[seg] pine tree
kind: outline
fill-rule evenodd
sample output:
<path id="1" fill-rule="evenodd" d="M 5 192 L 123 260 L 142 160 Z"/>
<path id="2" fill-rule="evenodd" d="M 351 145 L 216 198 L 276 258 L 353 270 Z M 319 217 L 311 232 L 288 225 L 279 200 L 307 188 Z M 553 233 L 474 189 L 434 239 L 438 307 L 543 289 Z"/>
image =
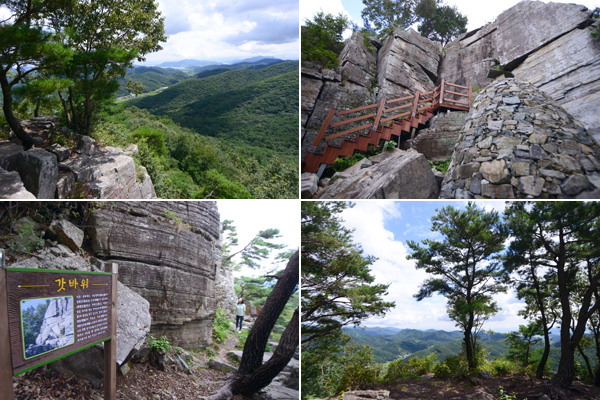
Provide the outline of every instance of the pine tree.
<path id="1" fill-rule="evenodd" d="M 444 241 L 424 240 L 422 246 L 412 241 L 406 241 L 413 252 L 407 258 L 417 260 L 416 269 L 423 269 L 434 276 L 424 282 L 415 297 L 419 301 L 438 293 L 448 298 L 448 314 L 464 332 L 464 347 L 470 371 L 477 367 L 475 353 L 477 334 L 485 321 L 499 310 L 492 298 L 493 294 L 506 291 L 506 287 L 500 281 L 502 274 L 497 261 L 498 255 L 504 248 L 504 242 L 508 236 L 497 212 L 486 212 L 470 201 L 465 210 L 456 209 L 452 206 L 444 207 L 432 218 L 433 224 L 431 230 L 442 234 Z"/>

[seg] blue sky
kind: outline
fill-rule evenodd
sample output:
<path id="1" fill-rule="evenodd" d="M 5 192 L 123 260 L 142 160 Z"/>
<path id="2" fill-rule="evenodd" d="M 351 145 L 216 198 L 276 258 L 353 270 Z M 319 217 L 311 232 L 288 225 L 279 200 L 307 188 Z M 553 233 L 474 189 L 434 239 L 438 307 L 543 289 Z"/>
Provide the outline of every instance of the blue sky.
<path id="1" fill-rule="evenodd" d="M 467 16 L 469 21 L 467 26 L 468 30 L 476 29 L 495 19 L 500 13 L 518 3 L 521 0 L 484 1 L 477 0 L 445 0 L 445 4 L 456 6 L 460 13 Z M 301 0 L 301 19 L 303 24 L 306 18 L 310 18 L 314 15 L 321 9 L 326 12 L 332 13 L 336 15 L 341 12 L 349 16 L 351 20 L 362 26 L 362 18 L 360 14 L 363 7 L 362 0 L 329 0 L 325 2 L 318 0 Z M 591 9 L 596 7 L 600 7 L 600 0 L 554 0 L 551 2 L 560 3 L 572 3 L 581 4 Z M 546 0 L 543 2 L 547 3 L 550 2 Z"/>
<path id="2" fill-rule="evenodd" d="M 386 299 L 396 301 L 396 307 L 383 318 L 375 317 L 365 321 L 364 326 L 385 326 L 398 328 L 456 330 L 455 323 L 449 319 L 446 313 L 446 299 L 439 294 L 418 303 L 413 296 L 418 291 L 421 284 L 429 275 L 423 271 L 414 269 L 415 261 L 405 259 L 409 251 L 407 240 L 419 242 L 427 238 L 434 239 L 442 238 L 435 232 L 431 232 L 431 217 L 435 214 L 436 210 L 448 205 L 461 208 L 467 206 L 465 201 L 357 201 L 353 208 L 345 211 L 342 216 L 347 227 L 355 229 L 354 240 L 361 245 L 366 254 L 373 255 L 379 259 L 372 265 L 372 271 L 378 283 L 390 284 Z M 484 325 L 484 329 L 491 329 L 498 332 L 506 332 L 517 329 L 525 321 L 516 314 L 523 306 L 511 289 L 508 293 L 495 295 L 495 299 L 502 310 Z M 501 213 L 505 206 L 504 201 L 479 201 L 477 205 L 488 210 L 495 209 Z"/>

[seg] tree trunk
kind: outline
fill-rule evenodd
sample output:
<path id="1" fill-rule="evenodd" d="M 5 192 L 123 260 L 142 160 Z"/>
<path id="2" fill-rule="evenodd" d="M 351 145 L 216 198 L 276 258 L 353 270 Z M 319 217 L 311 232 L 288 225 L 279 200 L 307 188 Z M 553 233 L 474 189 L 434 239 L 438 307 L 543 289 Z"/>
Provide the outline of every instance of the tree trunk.
<path id="1" fill-rule="evenodd" d="M 472 340 L 472 334 L 470 330 L 471 329 L 466 329 L 464 333 L 464 338 L 466 355 L 469 369 L 470 372 L 476 369 L 476 365 L 474 356 L 474 352 Z"/>
<path id="2" fill-rule="evenodd" d="M 72 87 L 69 87 L 69 103 L 70 103 L 72 119 L 73 123 L 73 127 L 75 131 L 79 131 L 79 124 L 78 117 L 74 103 L 74 96 Z"/>
<path id="3" fill-rule="evenodd" d="M 574 353 L 574 349 L 569 340 L 566 345 L 561 343 L 561 355 L 559 365 L 556 374 L 552 380 L 552 384 L 561 387 L 566 387 L 571 385 L 575 377 L 576 372 L 575 370 Z M 562 342 L 562 336 L 561 339 Z"/>
<path id="4" fill-rule="evenodd" d="M 3 94 L 3 111 L 8 124 L 17 137 L 19 139 L 26 150 L 30 149 L 34 144 L 32 139 L 24 130 L 21 125 L 19 120 L 14 115 L 12 109 L 12 97 L 11 88 L 6 73 L 2 70 L 0 70 L 0 84 Z"/>
<path id="5" fill-rule="evenodd" d="M 288 363 L 298 345 L 299 323 L 298 309 L 296 310 L 293 317 L 282 335 L 280 343 L 271 359 L 263 365 L 264 350 L 267 344 L 269 336 L 278 318 L 299 281 L 299 254 L 297 250 L 289 260 L 285 269 L 279 278 L 273 290 L 265 302 L 247 338 L 244 348 L 241 362 L 237 372 L 215 395 L 211 396 L 209 400 L 221 400 L 230 399 L 235 395 L 242 394 L 248 396 L 268 385 L 271 381 Z"/>
<path id="6" fill-rule="evenodd" d="M 549 331 L 544 322 L 544 350 L 540 361 L 537 368 L 536 375 L 536 379 L 542 379 L 544 374 L 545 366 L 547 362 L 549 355 L 551 345 L 550 342 Z"/>
<path id="7" fill-rule="evenodd" d="M 288 324 L 273 355 L 269 360 L 254 371 L 254 373 L 238 377 L 237 375 L 231 387 L 232 393 L 250 396 L 269 384 L 285 367 L 290 361 L 298 346 L 299 322 L 299 313 L 297 308 L 292 318 Z"/>
<path id="8" fill-rule="evenodd" d="M 58 95 L 61 101 L 64 111 L 67 124 L 70 125 L 72 124 L 72 121 L 66 101 L 63 95 L 61 90 L 59 90 L 58 93 Z"/>
<path id="9" fill-rule="evenodd" d="M 34 113 L 34 117 L 39 117 L 39 114 L 41 103 L 42 102 L 38 101 L 35 108 Z"/>

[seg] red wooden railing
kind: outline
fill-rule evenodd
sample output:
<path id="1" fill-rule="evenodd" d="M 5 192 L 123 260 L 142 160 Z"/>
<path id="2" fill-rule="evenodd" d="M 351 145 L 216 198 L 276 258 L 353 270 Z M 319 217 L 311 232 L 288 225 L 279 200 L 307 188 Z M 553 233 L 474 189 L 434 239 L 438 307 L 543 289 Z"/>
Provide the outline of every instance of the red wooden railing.
<path id="1" fill-rule="evenodd" d="M 309 152 L 315 152 L 322 140 L 328 141 L 354 133 L 366 130 L 377 130 L 381 125 L 392 121 L 414 117 L 421 113 L 432 112 L 442 107 L 447 109 L 460 110 L 469 110 L 471 103 L 472 90 L 471 86 L 463 86 L 443 81 L 432 91 L 421 93 L 417 90 L 414 95 L 388 100 L 382 97 L 381 102 L 343 111 L 330 110 L 313 143 Z M 373 121 L 325 136 L 328 130 L 341 127 L 345 125 L 368 120 Z M 340 118 L 357 113 L 362 114 L 345 118 Z M 462 93 L 457 90 L 467 91 L 467 93 Z M 368 109 L 368 113 L 362 113 Z M 338 121 L 332 122 L 338 117 Z M 463 97 L 466 101 L 461 101 Z M 399 105 L 396 103 L 404 103 Z"/>

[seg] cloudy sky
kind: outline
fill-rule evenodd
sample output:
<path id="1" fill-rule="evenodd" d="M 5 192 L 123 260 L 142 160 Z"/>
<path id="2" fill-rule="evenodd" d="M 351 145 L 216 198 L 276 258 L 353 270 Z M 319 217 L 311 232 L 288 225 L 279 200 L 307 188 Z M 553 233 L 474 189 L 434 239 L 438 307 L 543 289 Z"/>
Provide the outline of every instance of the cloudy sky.
<path id="1" fill-rule="evenodd" d="M 238 249 L 246 245 L 259 231 L 277 227 L 280 231 L 281 238 L 274 242 L 284 244 L 289 248 L 298 249 L 300 241 L 300 202 L 296 200 L 217 200 L 218 208 L 221 215 L 221 220 L 233 220 L 237 229 L 239 244 Z M 267 260 L 262 263 L 262 268 L 258 270 L 243 269 L 239 274 L 246 276 L 258 276 L 273 269 L 273 260 Z M 279 267 L 284 267 L 283 262 Z"/>
<path id="2" fill-rule="evenodd" d="M 403 329 L 407 328 L 418 329 L 437 329 L 449 331 L 458 329 L 446 314 L 446 300 L 443 296 L 437 295 L 419 302 L 412 296 L 417 293 L 421 284 L 429 275 L 425 272 L 414 268 L 416 261 L 405 259 L 410 250 L 406 241 L 410 240 L 419 242 L 427 238 L 440 240 L 442 236 L 430 231 L 432 217 L 437 210 L 447 205 L 464 208 L 467 202 L 457 201 L 403 201 L 399 202 L 385 201 L 357 201 L 355 207 L 347 210 L 342 215 L 346 226 L 355 229 L 354 241 L 361 244 L 365 253 L 379 258 L 372 266 L 372 271 L 378 283 L 391 284 L 386 300 L 396 301 L 396 307 L 383 318 L 377 317 L 366 320 L 363 326 L 385 326 Z M 525 321 L 516 314 L 522 308 L 522 304 L 516 297 L 512 290 L 505 294 L 498 294 L 494 297 L 502 311 L 485 323 L 484 329 L 491 329 L 497 332 L 506 332 L 517 329 Z M 494 209 L 500 212 L 506 207 L 503 201 L 477 202 L 480 207 L 490 210 Z"/>
<path id="3" fill-rule="evenodd" d="M 147 56 L 148 63 L 156 63 L 186 59 L 193 59 L 225 62 L 237 59 L 253 57 L 258 55 L 297 60 L 299 52 L 299 0 L 227 0 L 223 1 L 211 0 L 158 0 L 159 8 L 165 18 L 165 33 L 170 36 L 162 51 Z"/>
<path id="4" fill-rule="evenodd" d="M 445 0 L 446 4 L 457 7 L 460 12 L 468 17 L 468 22 L 467 29 L 470 30 L 478 28 L 495 19 L 500 13 L 518 3 L 521 0 L 484 1 L 477 0 Z M 319 10 L 336 15 L 341 12 L 347 15 L 352 21 L 356 22 L 359 26 L 363 25 L 362 18 L 360 14 L 363 7 L 362 0 L 330 0 L 326 1 L 318 0 L 301 0 L 301 23 L 303 24 L 306 19 L 311 19 Z M 584 5 L 591 9 L 596 7 L 600 7 L 600 0 L 554 0 L 551 2 L 560 3 L 574 3 Z M 545 0 L 546 3 L 550 2 Z"/>

